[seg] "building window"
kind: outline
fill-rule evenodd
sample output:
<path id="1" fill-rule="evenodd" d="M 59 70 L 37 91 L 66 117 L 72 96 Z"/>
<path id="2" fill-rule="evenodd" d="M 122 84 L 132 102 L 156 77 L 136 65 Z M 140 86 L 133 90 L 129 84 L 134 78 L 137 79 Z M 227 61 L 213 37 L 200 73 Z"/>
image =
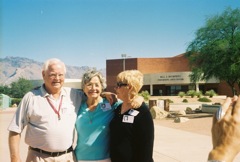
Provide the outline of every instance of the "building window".
<path id="1" fill-rule="evenodd" d="M 180 91 L 186 92 L 188 90 L 188 86 L 174 85 L 172 86 L 167 86 L 167 95 L 172 96 L 177 96 Z"/>

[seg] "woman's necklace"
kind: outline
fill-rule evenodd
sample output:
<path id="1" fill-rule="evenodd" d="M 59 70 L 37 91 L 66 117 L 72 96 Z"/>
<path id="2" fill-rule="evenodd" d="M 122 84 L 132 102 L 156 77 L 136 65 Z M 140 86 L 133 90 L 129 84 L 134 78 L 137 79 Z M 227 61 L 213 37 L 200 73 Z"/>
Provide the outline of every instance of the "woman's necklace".
<path id="1" fill-rule="evenodd" d="M 93 120 L 94 114 L 93 112 L 90 112 L 90 109 L 88 112 L 89 124 L 92 124 Z M 91 115 L 91 113 L 92 113 L 92 114 Z"/>
<path id="2" fill-rule="evenodd" d="M 86 113 L 88 113 L 89 123 L 92 124 L 95 113 L 97 110 L 96 111 L 98 103 L 97 105 L 93 105 L 88 108 L 88 112 Z"/>
<path id="3" fill-rule="evenodd" d="M 97 110 L 98 105 L 100 102 L 102 98 L 98 98 L 96 102 L 96 100 L 93 102 L 92 103 L 89 99 L 88 101 L 90 102 L 87 102 L 88 109 L 88 113 L 87 111 L 88 114 L 89 122 L 91 125 L 93 121 L 93 119 Z"/>

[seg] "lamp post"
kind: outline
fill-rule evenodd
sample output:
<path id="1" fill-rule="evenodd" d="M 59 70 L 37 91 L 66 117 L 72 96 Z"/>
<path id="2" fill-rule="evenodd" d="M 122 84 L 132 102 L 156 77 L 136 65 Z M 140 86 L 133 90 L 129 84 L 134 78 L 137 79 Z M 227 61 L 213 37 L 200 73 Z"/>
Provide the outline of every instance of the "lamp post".
<path id="1" fill-rule="evenodd" d="M 125 71 L 125 60 L 127 56 L 127 54 L 121 54 L 121 56 L 123 59 L 123 71 Z"/>

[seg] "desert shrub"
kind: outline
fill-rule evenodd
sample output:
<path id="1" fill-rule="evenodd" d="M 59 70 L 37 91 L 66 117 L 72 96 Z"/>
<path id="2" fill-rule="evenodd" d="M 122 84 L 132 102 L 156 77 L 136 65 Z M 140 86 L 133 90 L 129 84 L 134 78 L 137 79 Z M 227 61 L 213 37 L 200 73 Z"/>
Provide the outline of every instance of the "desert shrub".
<path id="1" fill-rule="evenodd" d="M 187 114 L 192 113 L 193 113 L 193 112 L 192 108 L 188 107 L 187 107 L 185 111 Z"/>
<path id="2" fill-rule="evenodd" d="M 210 99 L 206 97 L 201 97 L 203 98 L 199 98 L 198 101 L 201 102 L 211 102 L 211 100 Z"/>
<path id="3" fill-rule="evenodd" d="M 188 100 L 187 99 L 183 99 L 183 101 L 181 102 L 188 103 Z"/>
<path id="4" fill-rule="evenodd" d="M 168 99 L 169 103 L 174 103 L 172 100 Z"/>
<path id="5" fill-rule="evenodd" d="M 181 91 L 178 93 L 178 97 L 179 96 L 182 98 L 186 95 L 185 92 Z"/>
<path id="6" fill-rule="evenodd" d="M 199 98 L 201 98 L 202 94 L 202 92 L 200 91 L 196 92 L 195 91 L 195 95 Z"/>
<path id="7" fill-rule="evenodd" d="M 165 99 L 168 103 L 172 103 L 174 102 L 170 99 Z"/>
<path id="8" fill-rule="evenodd" d="M 187 96 L 191 96 L 192 99 L 196 94 L 196 91 L 194 90 L 188 90 L 187 92 Z"/>
<path id="9" fill-rule="evenodd" d="M 210 98 L 217 95 L 217 93 L 213 90 L 208 90 L 210 91 L 206 91 L 205 95 L 210 97 Z"/>
<path id="10" fill-rule="evenodd" d="M 11 105 L 15 104 L 18 105 L 19 105 L 20 101 L 21 103 L 22 98 L 11 98 Z"/>
<path id="11" fill-rule="evenodd" d="M 150 95 L 148 91 L 147 90 L 143 91 L 140 93 L 138 94 L 143 97 L 145 101 L 148 101 L 150 97 Z"/>

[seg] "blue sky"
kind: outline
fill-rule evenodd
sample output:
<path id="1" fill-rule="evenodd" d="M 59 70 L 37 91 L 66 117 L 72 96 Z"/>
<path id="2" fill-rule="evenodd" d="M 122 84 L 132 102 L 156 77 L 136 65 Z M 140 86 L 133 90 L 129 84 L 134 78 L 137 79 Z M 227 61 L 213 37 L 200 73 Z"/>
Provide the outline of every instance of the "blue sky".
<path id="1" fill-rule="evenodd" d="M 205 25 L 206 18 L 222 13 L 228 7 L 234 9 L 240 6 L 240 0 L 138 0 L 1 0 L 1 6 L 0 57 L 13 56 L 25 57 L 42 62 L 49 58 L 56 57 L 64 61 L 67 65 L 80 66 L 87 66 L 101 68 L 106 68 L 106 59 L 120 59 L 122 54 L 127 54 L 127 56 L 132 58 L 165 57 L 171 57 L 185 52 L 187 45 L 194 39 L 196 30 Z"/>

